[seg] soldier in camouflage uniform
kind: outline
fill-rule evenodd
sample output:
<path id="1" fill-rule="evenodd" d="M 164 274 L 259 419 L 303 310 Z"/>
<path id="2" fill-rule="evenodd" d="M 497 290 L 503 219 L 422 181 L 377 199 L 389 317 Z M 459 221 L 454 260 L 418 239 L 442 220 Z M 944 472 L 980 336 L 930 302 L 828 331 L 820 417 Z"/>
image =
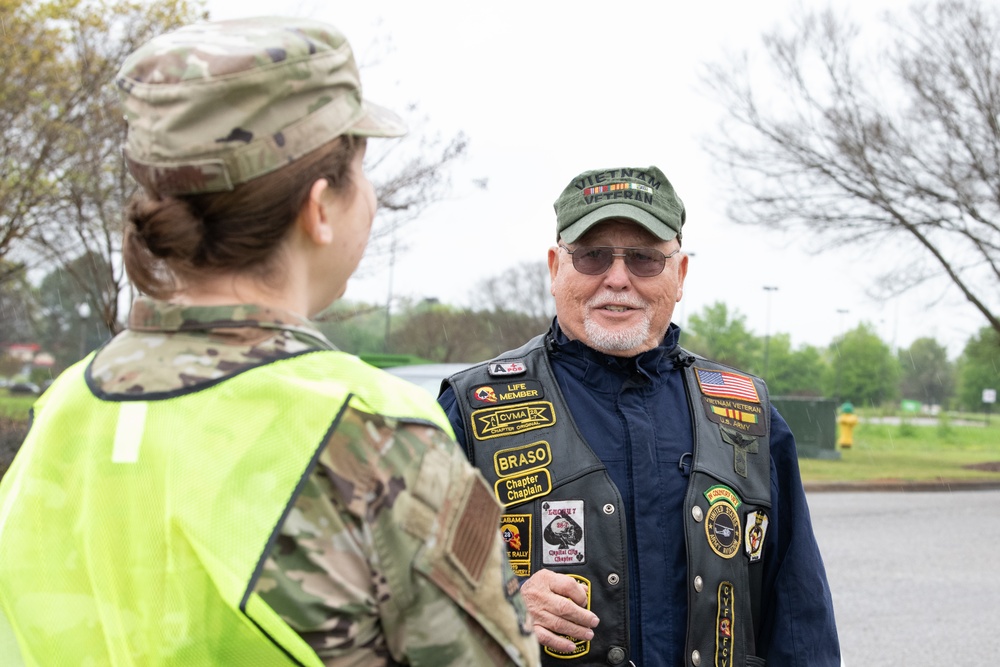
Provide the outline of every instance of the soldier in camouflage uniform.
<path id="1" fill-rule="evenodd" d="M 539 665 L 538 647 L 496 526 L 501 513 L 491 491 L 454 443 L 446 417 L 424 392 L 336 350 L 308 319 L 342 294 L 363 250 L 374 212 L 374 196 L 360 166 L 366 136 L 399 136 L 403 126 L 391 113 L 363 101 L 350 46 L 333 27 L 311 21 L 272 18 L 200 24 L 155 39 L 127 59 L 118 78 L 130 126 L 124 156 L 143 190 L 129 206 L 124 256 L 129 275 L 146 295 L 133 305 L 127 330 L 61 376 L 35 405 L 33 430 L 0 487 L 0 665 Z"/>

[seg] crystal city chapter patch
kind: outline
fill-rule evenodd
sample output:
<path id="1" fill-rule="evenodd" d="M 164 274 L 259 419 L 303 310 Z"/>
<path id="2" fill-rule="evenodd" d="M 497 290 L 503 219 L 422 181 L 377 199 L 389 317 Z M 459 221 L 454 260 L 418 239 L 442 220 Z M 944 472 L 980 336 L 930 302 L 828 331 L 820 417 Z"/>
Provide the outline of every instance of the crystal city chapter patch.
<path id="1" fill-rule="evenodd" d="M 517 475 L 502 478 L 496 481 L 494 485 L 496 497 L 504 507 L 521 503 L 547 495 L 552 491 L 551 475 L 547 469 L 537 469 Z"/>
<path id="2" fill-rule="evenodd" d="M 736 399 L 756 403 L 760 402 L 759 396 L 751 378 L 734 372 L 712 370 L 695 367 L 694 369 L 702 394 L 711 397 Z"/>
<path id="3" fill-rule="evenodd" d="M 714 663 L 715 667 L 732 667 L 734 650 L 733 640 L 735 629 L 735 617 L 734 588 L 732 583 L 724 581 L 720 583 L 718 591 L 716 633 L 715 659 Z"/>
<path id="4" fill-rule="evenodd" d="M 585 562 L 584 501 L 580 500 L 545 501 L 541 507 L 541 521 L 543 541 L 543 565 L 563 565 L 580 564 Z"/>
<path id="5" fill-rule="evenodd" d="M 526 366 L 521 360 L 514 360 L 513 361 L 491 362 L 488 365 L 488 374 L 493 377 L 516 375 L 522 374 L 526 372 Z"/>
<path id="6" fill-rule="evenodd" d="M 762 556 L 764 542 L 768 525 L 768 518 L 766 514 L 762 509 L 746 514 L 746 531 L 745 546 L 750 562 L 758 561 Z"/>
<path id="7" fill-rule="evenodd" d="M 547 441 L 539 441 L 530 444 L 498 450 L 493 457 L 495 471 L 498 477 L 505 477 L 541 467 L 547 467 L 551 461 L 551 449 Z"/>
<path id="8" fill-rule="evenodd" d="M 470 389 L 470 401 L 473 406 L 490 405 L 500 405 L 542 398 L 544 394 L 540 382 L 529 380 L 525 380 L 520 382 L 485 384 Z"/>
<path id="9" fill-rule="evenodd" d="M 713 552 L 726 559 L 732 558 L 740 549 L 742 542 L 742 535 L 740 519 L 737 510 L 742 503 L 732 489 L 723 485 L 716 485 L 707 490 L 704 494 L 710 503 L 705 522 L 706 537 Z"/>
<path id="10" fill-rule="evenodd" d="M 556 651 L 548 647 L 544 647 L 544 652 L 553 657 L 563 659 L 576 658 L 584 655 L 588 653 L 590 649 L 590 641 L 584 640 L 578 640 L 563 634 L 562 636 L 574 642 L 575 646 L 571 652 L 565 653 Z M 582 576 L 574 574 L 567 574 L 581 583 L 586 587 L 587 595 L 586 609 L 591 610 L 591 592 L 592 588 L 590 580 Z"/>
<path id="11" fill-rule="evenodd" d="M 556 419 L 552 403 L 547 401 L 532 401 L 509 406 L 485 408 L 473 411 L 471 417 L 472 428 L 474 437 L 479 440 L 484 440 L 517 434 L 555 425 Z"/>
<path id="12" fill-rule="evenodd" d="M 532 531 L 532 514 L 504 514 L 501 518 L 500 530 L 511 566 L 517 576 L 528 577 L 531 573 L 530 563 Z"/>

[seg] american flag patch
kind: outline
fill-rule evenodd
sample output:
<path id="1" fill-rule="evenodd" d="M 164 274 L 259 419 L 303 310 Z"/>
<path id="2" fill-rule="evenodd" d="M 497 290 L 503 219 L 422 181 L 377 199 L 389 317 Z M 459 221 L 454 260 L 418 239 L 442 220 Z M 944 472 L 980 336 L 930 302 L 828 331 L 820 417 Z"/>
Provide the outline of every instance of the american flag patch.
<path id="1" fill-rule="evenodd" d="M 703 394 L 707 396 L 738 399 L 759 403 L 760 399 L 753 383 L 749 377 L 726 371 L 717 371 L 695 368 L 696 376 Z"/>

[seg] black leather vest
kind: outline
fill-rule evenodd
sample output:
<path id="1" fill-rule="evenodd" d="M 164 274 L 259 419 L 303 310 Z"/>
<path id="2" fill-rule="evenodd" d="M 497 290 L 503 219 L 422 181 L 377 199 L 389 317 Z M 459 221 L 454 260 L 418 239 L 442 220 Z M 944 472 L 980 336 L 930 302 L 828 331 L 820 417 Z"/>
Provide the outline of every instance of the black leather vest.
<path id="1" fill-rule="evenodd" d="M 543 647 L 543 665 L 627 665 L 630 660 L 626 529 L 619 492 L 576 425 L 553 374 L 545 348 L 545 336 L 537 336 L 522 347 L 449 377 L 463 422 L 467 455 L 488 480 L 504 510 L 501 526 L 511 563 L 518 576 L 525 577 L 544 567 L 585 581 L 591 593 L 591 607 L 602 619 L 591 642 L 578 642 L 573 656 L 559 655 Z M 692 366 L 683 369 L 694 425 L 695 445 L 685 502 L 689 600 L 686 664 L 696 667 L 762 665 L 755 657 L 750 587 L 759 588 L 759 571 L 752 585 L 750 571 L 759 569 L 770 502 L 770 483 L 768 443 L 769 407 L 764 382 L 684 352 Z M 752 549 L 746 535 L 753 528 Z M 741 397 L 757 395 L 757 402 Z"/>

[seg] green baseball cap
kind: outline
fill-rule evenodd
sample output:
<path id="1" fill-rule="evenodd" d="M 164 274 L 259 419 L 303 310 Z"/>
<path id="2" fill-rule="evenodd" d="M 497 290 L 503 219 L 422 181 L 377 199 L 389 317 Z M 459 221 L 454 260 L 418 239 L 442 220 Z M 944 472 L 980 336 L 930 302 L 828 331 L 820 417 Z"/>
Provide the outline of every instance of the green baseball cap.
<path id="1" fill-rule="evenodd" d="M 163 194 L 182 195 L 232 190 L 234 186 L 274 171 L 343 134 L 385 137 L 402 136 L 407 130 L 398 115 L 362 99 L 360 77 L 350 45 L 336 27 L 320 22 L 301 18 L 263 17 L 193 24 L 151 39 L 127 58 L 115 79 L 123 102 L 128 129 L 123 151 L 130 173 L 146 188 Z"/>
<path id="2" fill-rule="evenodd" d="M 597 223 L 614 218 L 628 219 L 641 225 L 661 240 L 682 239 L 681 230 L 686 218 L 684 205 L 663 173 L 655 165 L 647 168 L 624 168 L 591 170 L 578 175 L 563 191 L 554 204 L 557 220 L 557 237 L 568 243 L 574 242 Z"/>

